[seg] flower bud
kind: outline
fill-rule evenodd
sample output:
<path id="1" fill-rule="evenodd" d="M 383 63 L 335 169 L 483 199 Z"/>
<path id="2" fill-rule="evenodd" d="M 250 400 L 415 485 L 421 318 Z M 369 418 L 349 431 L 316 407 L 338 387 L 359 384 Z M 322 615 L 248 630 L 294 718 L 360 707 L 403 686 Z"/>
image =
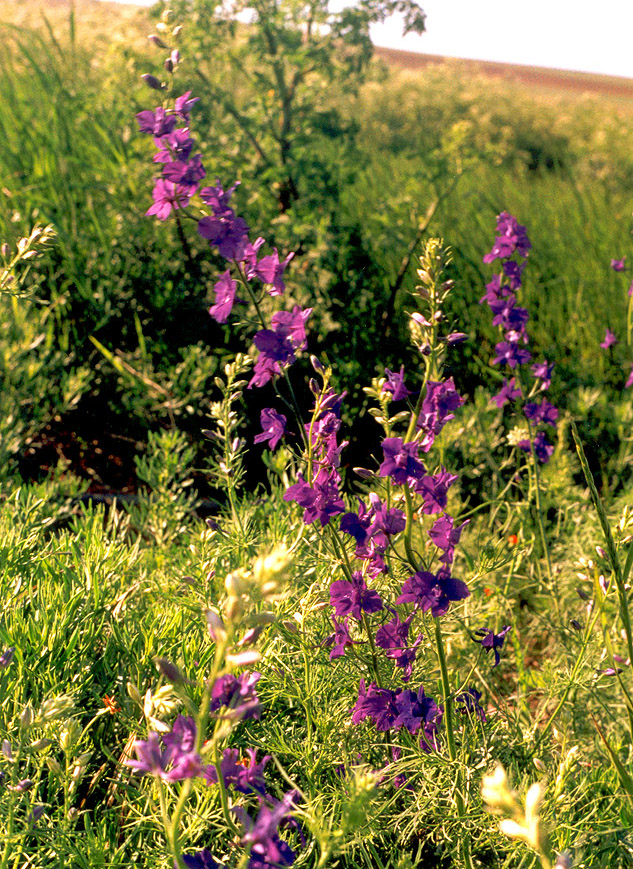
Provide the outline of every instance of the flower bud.
<path id="1" fill-rule="evenodd" d="M 62 777 L 63 773 L 60 763 L 55 758 L 51 757 L 46 757 L 45 760 L 47 766 L 51 773 L 57 776 Z"/>
<path id="2" fill-rule="evenodd" d="M 172 62 L 170 58 L 167 58 L 164 62 L 164 67 L 167 72 L 171 74 L 173 71 L 174 67 Z"/>
<path id="3" fill-rule="evenodd" d="M 10 665 L 14 658 L 15 652 L 15 647 L 8 647 L 0 656 L 0 670 L 6 669 Z"/>
<path id="4" fill-rule="evenodd" d="M 143 705 L 143 700 L 140 694 L 139 690 L 133 683 L 128 681 L 126 687 L 128 695 L 136 704 L 142 707 Z"/>
<path id="5" fill-rule="evenodd" d="M 150 88 L 155 90 L 159 90 L 163 89 L 163 85 L 154 75 L 148 74 L 144 74 L 140 77 Z"/>
<path id="6" fill-rule="evenodd" d="M 316 356 L 312 355 L 310 357 L 310 361 L 314 370 L 318 373 L 323 373 L 325 370 L 325 368 Z"/>
<path id="7" fill-rule="evenodd" d="M 28 702 L 22 712 L 20 716 L 20 726 L 25 729 L 29 728 L 32 724 L 34 719 L 34 714 L 32 708 Z"/>
<path id="8" fill-rule="evenodd" d="M 148 35 L 148 40 L 156 46 L 161 49 L 167 49 L 167 46 L 160 37 L 155 34 Z"/>
<path id="9" fill-rule="evenodd" d="M 9 245 L 5 242 L 0 246 L 0 252 L 5 259 L 8 259 L 10 253 L 10 249 Z"/>
<path id="10" fill-rule="evenodd" d="M 173 684 L 184 684 L 188 681 L 177 666 L 167 659 L 162 657 L 154 657 L 154 662 L 160 674 L 170 682 Z"/>
<path id="11" fill-rule="evenodd" d="M 319 385 L 315 378 L 310 378 L 309 383 L 309 388 L 313 395 L 318 396 L 321 390 Z"/>

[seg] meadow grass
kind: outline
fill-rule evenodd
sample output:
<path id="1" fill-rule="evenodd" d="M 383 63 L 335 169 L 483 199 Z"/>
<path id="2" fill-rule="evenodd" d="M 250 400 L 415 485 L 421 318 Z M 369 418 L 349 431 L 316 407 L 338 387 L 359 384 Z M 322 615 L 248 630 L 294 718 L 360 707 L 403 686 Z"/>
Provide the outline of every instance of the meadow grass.
<path id="1" fill-rule="evenodd" d="M 452 375 L 470 399 L 438 436 L 424 462 L 460 473 L 442 511 L 470 522 L 455 555 L 454 574 L 471 592 L 440 617 L 417 612 L 421 646 L 413 682 L 443 707 L 444 718 L 423 744 L 407 729 L 351 721 L 361 677 L 404 691 L 394 657 L 376 654 L 366 614 L 343 658 L 332 657 L 332 584 L 349 577 L 356 549 L 347 535 L 307 520 L 304 508 L 284 497 L 301 467 L 311 483 L 317 446 L 302 443 L 300 418 L 289 446 L 264 453 L 263 483 L 248 492 L 245 462 L 254 460 L 243 397 L 251 363 L 241 356 L 230 371 L 221 364 L 242 341 L 217 331 L 215 347 L 202 327 L 217 270 L 197 238 L 187 252 L 177 231 L 142 218 L 150 201 L 151 167 L 130 118 L 149 103 L 132 79 L 146 69 L 145 14 L 126 11 L 112 24 L 113 8 L 77 2 L 74 22 L 64 5 L 45 8 L 52 32 L 35 6 L 20 7 L 19 27 L 5 27 L 0 92 L 0 234 L 12 247 L 34 222 L 52 222 L 56 236 L 21 282 L 0 284 L 3 321 L 0 512 L 0 869 L 186 865 L 180 856 L 208 848 L 227 867 L 258 866 L 227 802 L 252 812 L 258 799 L 198 780 L 134 775 L 129 767 L 151 732 L 172 734 L 176 715 L 193 716 L 208 740 L 197 748 L 219 768 L 220 749 L 273 755 L 265 774 L 268 800 L 297 789 L 296 827 L 284 832 L 300 866 L 380 867 L 547 867 L 568 850 L 576 867 L 624 867 L 633 864 L 633 806 L 630 593 L 632 554 L 630 399 L 622 387 L 628 369 L 624 339 L 608 355 L 599 348 L 606 327 L 621 330 L 627 315 L 626 287 L 609 262 L 628 253 L 632 165 L 625 146 L 632 107 L 575 95 L 520 98 L 514 85 L 463 76 L 451 68 L 372 78 L 349 104 L 360 126 L 355 163 L 340 197 L 339 228 L 358 238 L 358 272 L 341 253 L 341 273 L 359 293 L 350 303 L 326 286 L 326 271 L 299 270 L 318 289 L 314 330 L 336 371 L 313 362 L 309 432 L 315 431 L 331 380 L 349 391 L 347 413 L 363 430 L 410 439 L 420 407 L 397 414 L 364 359 L 386 363 L 385 346 L 426 384 Z M 505 209 L 527 224 L 533 245 L 522 291 L 533 353 L 557 364 L 549 396 L 561 409 L 552 457 L 544 466 L 517 447 L 522 419 L 490 404 L 501 378 L 488 366 L 496 344 L 488 310 L 476 304 L 491 276 L 481 257 L 490 247 L 495 215 Z M 100 426 L 112 406 L 138 430 L 157 428 L 136 460 L 137 497 L 102 508 L 85 497 L 87 484 L 62 460 L 43 481 L 23 481 L 11 461 L 44 426 L 80 407 L 109 378 L 108 407 L 96 392 Z M 424 503 L 380 472 L 378 446 L 366 463 L 374 474 L 370 484 L 347 469 L 345 510 L 354 512 L 372 488 L 407 524 L 371 585 L 393 601 L 405 576 L 435 559 Z M 217 678 L 256 665 L 261 718 L 204 712 Z M 444 354 L 436 333 L 421 331 L 421 355 L 406 347 L 408 311 L 440 299 L 447 321 L 472 337 Z M 524 833 L 506 835 L 480 795 L 482 778 L 501 762 L 521 799 L 506 792 L 504 808 Z M 209 441 L 177 431 L 199 402 L 212 418 Z M 432 252 L 448 261 L 441 242 L 426 239 L 418 224 L 435 197 L 438 201 L 428 229 L 451 245 L 454 259 L 432 274 Z M 193 479 L 210 477 L 219 500 L 204 523 Z M 508 626 L 498 668 L 479 642 L 477 630 L 497 632 Z M 416 248 L 398 289 L 403 252 L 418 232 L 425 240 L 423 260 Z M 524 815 L 522 803 L 529 786 L 541 781 L 542 807 Z M 481 693 L 483 717 L 459 697 L 471 687 Z M 228 149 L 218 165 L 237 172 L 243 156 Z M 87 33 L 103 35 L 94 58 L 86 53 Z M 131 36 L 113 46 L 112 32 L 129 24 Z M 200 141 L 214 141 L 206 107 Z M 388 330 L 400 344 L 368 343 Z M 292 299 L 302 300 L 299 277 L 290 278 Z M 269 212 L 254 200 L 249 218 Z M 240 632 L 255 625 L 255 647 Z M 278 568 L 256 560 L 274 552 Z M 264 318 L 275 303 L 263 296 Z M 284 218 L 272 220 L 283 239 Z"/>

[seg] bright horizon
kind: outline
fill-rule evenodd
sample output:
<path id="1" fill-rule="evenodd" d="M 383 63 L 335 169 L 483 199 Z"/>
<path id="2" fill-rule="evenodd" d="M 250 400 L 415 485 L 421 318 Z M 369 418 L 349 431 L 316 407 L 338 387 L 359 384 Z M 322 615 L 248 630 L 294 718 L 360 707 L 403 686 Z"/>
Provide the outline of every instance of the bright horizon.
<path id="1" fill-rule="evenodd" d="M 530 5 L 499 0 L 422 0 L 421 4 L 427 14 L 427 32 L 421 36 L 410 34 L 403 38 L 401 24 L 397 16 L 382 24 L 373 27 L 371 33 L 374 45 L 448 57 L 493 61 L 626 77 L 633 78 L 633 52 L 630 47 L 633 30 L 633 4 L 617 0 L 602 0 L 599 6 L 589 0 L 531 0 Z M 137 5 L 150 6 L 156 0 L 136 0 Z"/>

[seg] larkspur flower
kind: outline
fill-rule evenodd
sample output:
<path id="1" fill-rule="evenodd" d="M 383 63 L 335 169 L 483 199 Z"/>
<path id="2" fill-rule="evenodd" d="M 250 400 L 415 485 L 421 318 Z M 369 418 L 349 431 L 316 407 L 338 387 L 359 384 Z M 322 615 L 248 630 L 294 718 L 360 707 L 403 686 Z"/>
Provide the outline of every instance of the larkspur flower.
<path id="1" fill-rule="evenodd" d="M 544 362 L 535 364 L 530 367 L 535 379 L 540 380 L 540 388 L 542 392 L 548 389 L 551 383 L 552 374 L 554 367 L 553 363 L 549 363 L 545 360 Z"/>
<path id="2" fill-rule="evenodd" d="M 270 798 L 261 802 L 258 816 L 253 820 L 242 806 L 234 806 L 232 810 L 244 828 L 241 844 L 250 849 L 249 869 L 275 869 L 292 865 L 295 859 L 295 854 L 288 844 L 279 838 L 278 831 L 281 825 L 290 822 L 293 826 L 299 827 L 289 816 L 296 807 L 298 795 L 295 791 L 290 791 L 280 801 Z"/>
<path id="3" fill-rule="evenodd" d="M 443 568 L 436 574 L 423 570 L 417 572 L 403 583 L 401 595 L 397 598 L 396 603 L 412 603 L 421 608 L 423 612 L 430 610 L 432 615 L 436 617 L 443 615 L 448 611 L 451 602 L 455 602 L 467 598 L 470 594 L 468 587 L 464 582 L 451 576 L 447 568 Z"/>
<path id="4" fill-rule="evenodd" d="M 545 399 L 538 403 L 532 402 L 525 403 L 524 412 L 526 417 L 535 424 L 541 423 L 549 425 L 555 428 L 559 412 L 557 408 Z"/>
<path id="5" fill-rule="evenodd" d="M 443 468 L 438 474 L 424 476 L 414 484 L 414 491 L 418 494 L 424 499 L 420 511 L 426 515 L 432 515 L 445 509 L 447 505 L 448 490 L 458 478 L 456 474 L 451 474 Z"/>
<path id="6" fill-rule="evenodd" d="M 209 314 L 219 323 L 226 323 L 236 301 L 237 282 L 232 278 L 229 270 L 226 270 L 214 285 L 215 301 L 214 305 L 210 307 Z"/>
<path id="7" fill-rule="evenodd" d="M 438 728 L 443 715 L 443 710 L 431 698 L 426 695 L 421 685 L 417 692 L 407 689 L 397 692 L 394 698 L 394 704 L 398 713 L 392 724 L 393 728 L 405 727 L 411 734 L 415 734 L 422 730 L 420 737 L 420 746 L 424 752 L 438 749 L 436 739 Z"/>
<path id="8" fill-rule="evenodd" d="M 305 325 L 312 311 L 311 307 L 305 310 L 296 305 L 292 311 L 278 311 L 271 318 L 271 329 L 264 329 L 257 332 L 253 338 L 253 342 L 260 353 L 254 365 L 254 374 L 249 384 L 249 389 L 253 386 L 262 386 L 269 382 L 273 377 L 282 373 L 283 369 L 294 362 L 296 358 L 295 351 L 299 349 L 305 349 L 307 343 Z"/>
<path id="9" fill-rule="evenodd" d="M 173 115 L 167 113 L 165 109 L 161 107 L 157 107 L 155 111 L 147 110 L 137 113 L 136 118 L 141 132 L 150 134 L 156 137 L 160 137 L 168 135 L 173 131 L 178 119 Z"/>
<path id="10" fill-rule="evenodd" d="M 195 190 L 194 186 L 183 186 L 160 178 L 156 180 L 152 195 L 155 203 L 146 211 L 146 216 L 156 216 L 159 220 L 163 221 L 167 219 L 173 210 L 186 208 Z"/>
<path id="11" fill-rule="evenodd" d="M 311 524 L 318 519 L 322 527 L 326 526 L 333 516 L 344 512 L 345 506 L 340 494 L 338 486 L 339 480 L 338 475 L 331 469 L 321 469 L 311 487 L 300 474 L 298 482 L 290 486 L 282 498 L 286 501 L 295 501 L 304 508 L 303 520 L 306 525 Z"/>
<path id="12" fill-rule="evenodd" d="M 350 615 L 360 623 L 363 612 L 370 614 L 380 611 L 383 607 L 383 601 L 378 593 L 368 588 L 361 573 L 357 571 L 351 574 L 351 582 L 346 580 L 340 580 L 333 582 L 330 586 L 330 604 L 334 607 L 335 613 L 338 617 L 344 617 Z"/>
<path id="13" fill-rule="evenodd" d="M 224 717 L 259 718 L 261 711 L 261 706 L 255 690 L 257 683 L 261 677 L 259 672 L 243 672 L 237 677 L 232 674 L 227 674 L 217 679 L 212 688 L 210 710 L 216 712 L 224 707 L 227 711 Z"/>
<path id="14" fill-rule="evenodd" d="M 368 718 L 373 722 L 377 730 L 385 731 L 391 728 L 398 715 L 398 710 L 395 704 L 395 692 L 388 689 L 380 688 L 373 682 L 366 687 L 365 680 L 361 678 L 359 686 L 359 695 L 356 703 L 352 711 L 352 721 L 355 725 Z"/>
<path id="15" fill-rule="evenodd" d="M 497 218 L 497 224 L 496 228 L 497 236 L 490 252 L 483 257 L 484 263 L 490 263 L 497 259 L 509 259 L 515 252 L 523 257 L 527 256 L 531 247 L 525 226 L 519 224 L 515 218 L 507 212 L 502 212 Z"/>
<path id="16" fill-rule="evenodd" d="M 604 340 L 600 344 L 600 348 L 607 349 L 616 344 L 618 340 L 615 334 L 608 328 L 606 328 L 605 336 Z"/>
<path id="17" fill-rule="evenodd" d="M 165 135 L 155 137 L 155 144 L 158 150 L 153 158 L 153 162 L 167 163 L 177 161 L 187 161 L 190 155 L 194 145 L 194 140 L 190 137 L 189 130 L 177 128 Z"/>
<path id="18" fill-rule="evenodd" d="M 394 483 L 401 484 L 418 480 L 423 476 L 425 471 L 424 466 L 418 458 L 418 446 L 415 442 L 404 443 L 402 438 L 396 437 L 383 439 L 382 445 L 384 460 L 380 466 L 379 472 L 381 476 L 390 476 Z"/>
<path id="19" fill-rule="evenodd" d="M 477 630 L 473 638 L 476 642 L 480 643 L 486 652 L 493 651 L 495 659 L 494 667 L 498 666 L 500 662 L 500 650 L 503 646 L 505 637 L 511 630 L 511 626 L 505 626 L 496 634 L 492 629 L 482 628 Z"/>
<path id="20" fill-rule="evenodd" d="M 390 393 L 392 396 L 392 401 L 398 401 L 407 398 L 411 393 L 406 387 L 404 381 L 404 366 L 401 366 L 400 372 L 393 372 L 389 369 L 385 367 L 385 374 L 387 378 L 386 382 L 382 385 L 382 392 Z"/>
<path id="21" fill-rule="evenodd" d="M 342 621 L 338 621 L 333 615 L 331 619 L 335 629 L 334 633 L 328 636 L 323 642 L 323 646 L 331 649 L 329 657 L 331 661 L 344 655 L 347 648 L 352 646 L 354 643 L 348 629 L 348 617 Z"/>
<path id="22" fill-rule="evenodd" d="M 10 665 L 14 658 L 15 652 L 15 647 L 8 647 L 0 656 L 0 670 L 6 669 Z"/>
<path id="23" fill-rule="evenodd" d="M 504 378 L 503 385 L 499 392 L 490 400 L 496 404 L 497 408 L 501 409 L 506 403 L 515 401 L 521 397 L 521 390 L 517 388 L 515 379 L 514 377 L 509 379 Z"/>
<path id="24" fill-rule="evenodd" d="M 525 364 L 531 360 L 531 353 L 526 349 L 519 347 L 518 343 L 507 341 L 503 341 L 498 343 L 495 347 L 496 356 L 492 361 L 492 365 L 500 364 L 504 364 L 513 369 L 520 365 Z"/>
<path id="25" fill-rule="evenodd" d="M 485 712 L 480 703 L 482 694 L 475 687 L 470 687 L 464 692 L 459 693 L 455 698 L 455 702 L 460 705 L 462 714 L 474 714 L 483 724 L 487 720 Z"/>
<path id="26" fill-rule="evenodd" d="M 386 657 L 393 660 L 396 666 L 403 670 L 402 677 L 403 681 L 408 681 L 411 677 L 413 661 L 415 660 L 417 649 L 422 641 L 421 633 L 412 644 L 408 646 L 408 634 L 413 615 L 402 621 L 396 613 L 393 619 L 379 628 L 377 632 L 375 641 L 376 645 L 385 651 Z"/>
<path id="27" fill-rule="evenodd" d="M 257 763 L 257 749 L 247 749 L 248 759 L 240 760 L 239 750 L 227 747 L 224 751 L 220 765 L 220 772 L 225 785 L 231 786 L 237 791 L 244 794 L 255 793 L 263 796 L 266 791 L 265 781 L 263 775 L 265 767 L 270 760 L 270 756 L 266 755 Z M 215 766 L 209 765 L 205 771 L 205 778 L 209 784 L 218 784 L 218 773 Z"/>
<path id="28" fill-rule="evenodd" d="M 519 440 L 517 444 L 518 448 L 529 454 L 533 449 L 536 456 L 543 464 L 547 463 L 554 451 L 554 448 L 546 439 L 544 432 L 540 431 L 535 436 L 532 442 L 528 439 Z"/>
<path id="29" fill-rule="evenodd" d="M 429 530 L 428 534 L 432 541 L 439 549 L 443 550 L 443 554 L 439 560 L 448 565 L 452 564 L 455 546 L 459 543 L 463 530 L 470 521 L 467 520 L 455 528 L 454 519 L 450 516 L 446 515 L 436 520 Z"/>
<path id="30" fill-rule="evenodd" d="M 617 272 L 625 271 L 626 263 L 626 256 L 621 259 L 612 259 L 610 265 L 613 270 Z"/>
<path id="31" fill-rule="evenodd" d="M 629 388 L 629 387 L 633 386 L 633 366 L 629 375 L 625 383 L 625 388 Z"/>
<path id="32" fill-rule="evenodd" d="M 276 448 L 284 434 L 287 420 L 285 415 L 279 413 L 273 408 L 265 408 L 261 410 L 260 421 L 263 431 L 254 438 L 254 443 L 263 443 L 267 441 L 271 450 Z"/>
<path id="33" fill-rule="evenodd" d="M 210 851 L 204 849 L 191 855 L 182 855 L 182 859 L 187 869 L 223 869 L 222 864 L 219 864 L 213 857 Z"/>
<path id="34" fill-rule="evenodd" d="M 198 97 L 191 98 L 191 91 L 187 91 L 175 100 L 174 108 L 176 113 L 183 121 L 188 123 L 191 109 L 195 103 L 199 101 Z"/>

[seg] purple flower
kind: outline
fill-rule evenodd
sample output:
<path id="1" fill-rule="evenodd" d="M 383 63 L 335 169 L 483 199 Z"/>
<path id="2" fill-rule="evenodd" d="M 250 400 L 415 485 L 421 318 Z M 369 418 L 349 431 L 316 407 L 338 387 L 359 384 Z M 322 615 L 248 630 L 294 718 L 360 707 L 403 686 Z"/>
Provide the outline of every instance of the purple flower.
<path id="1" fill-rule="evenodd" d="M 525 405 L 524 410 L 525 416 L 531 421 L 536 424 L 541 423 L 549 425 L 555 428 L 559 412 L 558 409 L 545 399 L 538 403 L 530 402 Z"/>
<path id="2" fill-rule="evenodd" d="M 422 512 L 428 516 L 446 509 L 448 492 L 450 486 L 458 479 L 457 475 L 451 474 L 443 468 L 440 473 L 433 475 L 425 476 L 415 484 L 414 489 L 416 493 L 422 495 L 423 501 Z"/>
<path id="3" fill-rule="evenodd" d="M 236 216 L 229 203 L 237 184 L 224 191 L 218 179 L 217 186 L 203 188 L 200 192 L 201 200 L 211 207 L 212 215 L 202 218 L 198 223 L 198 231 L 201 236 L 209 240 L 211 245 L 217 246 L 219 254 L 226 259 L 238 261 L 243 258 L 248 242 L 248 226 L 242 218 Z"/>
<path id="4" fill-rule="evenodd" d="M 156 137 L 160 137 L 171 134 L 177 122 L 177 118 L 172 115 L 167 114 L 165 109 L 158 106 L 154 112 L 147 110 L 137 113 L 136 118 L 141 132 L 150 134 Z"/>
<path id="5" fill-rule="evenodd" d="M 455 698 L 456 703 L 460 704 L 462 714 L 475 714 L 483 724 L 487 721 L 485 712 L 480 703 L 481 693 L 475 687 L 470 687 L 467 691 L 458 694 Z"/>
<path id="6" fill-rule="evenodd" d="M 263 431 L 254 438 L 254 443 L 260 443 L 268 441 L 271 451 L 276 448 L 284 434 L 287 420 L 283 414 L 279 414 L 274 408 L 264 408 L 261 412 L 260 417 L 260 421 Z"/>
<path id="7" fill-rule="evenodd" d="M 511 626 L 505 626 L 499 633 L 495 634 L 492 629 L 481 628 L 475 632 L 476 636 L 472 638 L 484 648 L 486 652 L 493 650 L 495 658 L 494 667 L 498 666 L 500 659 L 500 655 L 499 651 L 503 646 L 505 637 L 511 629 Z"/>
<path id="8" fill-rule="evenodd" d="M 189 159 L 194 143 L 193 139 L 190 137 L 188 129 L 176 129 L 168 134 L 155 137 L 155 145 L 159 149 L 153 158 L 153 162 L 158 162 L 167 163 L 175 161 L 185 162 Z"/>
<path id="9" fill-rule="evenodd" d="M 504 378 L 503 385 L 498 394 L 492 397 L 491 401 L 495 403 L 499 409 L 509 402 L 513 402 L 521 396 L 521 390 L 515 387 L 515 378 L 511 378 L 510 380 Z"/>
<path id="10" fill-rule="evenodd" d="M 412 665 L 416 655 L 416 651 L 422 640 L 422 634 L 418 636 L 412 646 L 407 646 L 409 627 L 413 616 L 408 617 L 403 623 L 397 613 L 392 620 L 381 627 L 376 634 L 376 645 L 385 650 L 387 658 L 394 660 L 395 664 L 404 671 L 402 677 L 404 681 L 408 681 L 412 672 Z"/>
<path id="11" fill-rule="evenodd" d="M 612 269 L 617 272 L 624 271 L 626 262 L 626 256 L 621 259 L 612 259 L 610 264 Z"/>
<path id="12" fill-rule="evenodd" d="M 253 386 L 262 386 L 271 380 L 274 375 L 281 374 L 284 367 L 295 361 L 295 350 L 305 348 L 307 344 L 305 325 L 312 311 L 310 308 L 302 310 L 299 306 L 295 306 L 291 312 L 281 311 L 275 313 L 271 319 L 272 329 L 261 330 L 254 335 L 253 341 L 256 347 L 260 352 L 254 367 L 254 375 L 249 384 L 249 389 Z"/>
<path id="13" fill-rule="evenodd" d="M 0 656 L 0 670 L 6 669 L 10 665 L 14 658 L 15 652 L 15 647 L 8 647 Z"/>
<path id="14" fill-rule="evenodd" d="M 163 221 L 168 218 L 172 210 L 178 210 L 186 207 L 196 189 L 190 186 L 183 186 L 161 179 L 157 179 L 152 194 L 155 203 L 147 210 L 146 216 L 150 216 L 155 215 L 159 220 Z"/>
<path id="15" fill-rule="evenodd" d="M 395 704 L 395 692 L 388 689 L 379 688 L 372 681 L 366 689 L 364 679 L 360 679 L 358 699 L 352 711 L 352 721 L 355 725 L 368 718 L 373 722 L 377 730 L 382 731 L 389 730 L 393 725 L 398 715 L 398 710 Z"/>
<path id="16" fill-rule="evenodd" d="M 224 717 L 239 718 L 259 718 L 261 711 L 261 705 L 254 688 L 262 675 L 256 671 L 251 673 L 243 672 L 237 677 L 232 674 L 226 674 L 215 681 L 212 689 L 210 709 L 213 713 L 225 706 Z"/>
<path id="17" fill-rule="evenodd" d="M 239 760 L 239 751 L 234 748 L 228 748 L 224 750 L 222 759 L 220 763 L 220 773 L 225 784 L 233 786 L 235 790 L 243 794 L 256 793 L 264 796 L 266 788 L 263 773 L 266 765 L 270 759 L 270 755 L 265 755 L 259 763 L 257 763 L 257 749 L 247 748 L 248 762 Z M 209 784 L 218 784 L 218 773 L 215 766 L 209 765 L 205 772 L 205 778 Z"/>
<path id="18" fill-rule="evenodd" d="M 197 730 L 193 717 L 179 716 L 174 723 L 171 732 L 163 735 L 163 741 L 171 753 L 172 767 L 163 778 L 169 781 L 179 781 L 197 776 L 202 774 L 202 763 L 200 755 L 195 752 L 195 745 L 197 737 Z"/>
<path id="19" fill-rule="evenodd" d="M 354 642 L 349 633 L 347 617 L 343 622 L 338 622 L 335 617 L 331 618 L 335 628 L 335 632 L 326 638 L 323 642 L 324 647 L 331 647 L 330 657 L 330 661 L 343 656 L 346 649 L 354 644 Z"/>
<path id="20" fill-rule="evenodd" d="M 206 849 L 203 850 L 192 855 L 182 855 L 182 860 L 189 869 L 223 869 L 222 865 L 216 862 L 211 853 Z"/>
<path id="21" fill-rule="evenodd" d="M 448 611 L 450 603 L 467 598 L 470 594 L 468 587 L 464 582 L 451 576 L 447 568 L 442 568 L 436 575 L 427 571 L 418 571 L 403 584 L 402 593 L 397 599 L 396 603 L 412 603 L 421 608 L 425 612 L 431 609 L 431 614 L 435 617 L 443 615 Z"/>
<path id="22" fill-rule="evenodd" d="M 440 433 L 445 424 L 454 418 L 454 411 L 464 404 L 464 400 L 456 390 L 453 378 L 452 377 L 445 381 L 439 382 L 428 381 L 426 385 L 426 393 L 416 425 L 416 429 L 425 431 L 427 435 L 422 442 L 422 451 L 428 451 L 432 445 L 435 436 Z"/>
<path id="23" fill-rule="evenodd" d="M 364 578 L 360 572 L 353 572 L 352 581 L 342 580 L 333 582 L 330 586 L 330 604 L 335 608 L 335 614 L 339 617 L 350 615 L 360 622 L 363 612 L 370 614 L 383 610 L 383 601 L 378 593 L 367 588 Z"/>
<path id="24" fill-rule="evenodd" d="M 310 524 L 318 519 L 323 527 L 327 525 L 332 517 L 344 511 L 345 506 L 340 496 L 338 485 L 340 479 L 335 471 L 323 469 L 318 474 L 311 487 L 304 479 L 300 473 L 298 483 L 289 487 L 283 497 L 285 501 L 295 501 L 304 508 L 303 520 L 305 524 Z"/>
<path id="25" fill-rule="evenodd" d="M 283 273 L 294 256 L 292 252 L 280 263 L 278 252 L 275 248 L 272 254 L 265 256 L 258 261 L 257 252 L 265 240 L 259 237 L 254 243 L 246 246 L 244 257 L 246 276 L 249 281 L 256 277 L 264 284 L 271 288 L 267 291 L 272 296 L 282 295 L 285 290 L 285 284 L 283 280 Z"/>
<path id="26" fill-rule="evenodd" d="M 197 186 L 197 183 L 205 177 L 206 173 L 201 161 L 201 155 L 197 154 L 192 158 L 186 161 L 180 160 L 165 162 L 163 170 L 163 178 L 174 183 L 186 186 Z"/>
<path id="27" fill-rule="evenodd" d="M 600 344 L 600 348 L 607 349 L 616 344 L 618 339 L 614 333 L 607 327 L 604 340 Z"/>
<path id="28" fill-rule="evenodd" d="M 524 364 L 530 361 L 531 355 L 529 351 L 519 347 L 517 342 L 502 341 L 495 346 L 496 355 L 492 362 L 493 365 L 501 363 L 507 365 L 513 369 L 519 365 Z"/>
<path id="29" fill-rule="evenodd" d="M 535 364 L 531 366 L 532 373 L 536 379 L 541 380 L 541 384 L 540 387 L 541 391 L 547 390 L 551 384 L 551 380 L 554 364 L 550 364 L 545 360 L 544 362 Z"/>
<path id="30" fill-rule="evenodd" d="M 545 434 L 541 431 L 536 434 L 532 443 L 527 439 L 518 442 L 517 445 L 522 451 L 529 453 L 533 450 L 537 458 L 543 463 L 547 463 L 554 451 L 554 447 L 546 440 Z"/>
<path id="31" fill-rule="evenodd" d="M 175 112 L 183 121 L 188 122 L 189 120 L 189 113 L 194 104 L 199 101 L 199 98 L 190 98 L 191 91 L 187 91 L 175 100 Z"/>
<path id="32" fill-rule="evenodd" d="M 214 286 L 215 299 L 215 303 L 209 310 L 209 314 L 219 323 L 226 323 L 235 302 L 235 297 L 237 286 L 237 282 L 231 278 L 230 270 L 226 270 Z"/>
<path id="33" fill-rule="evenodd" d="M 136 740 L 134 744 L 134 749 L 137 755 L 138 760 L 128 759 L 124 763 L 140 774 L 149 774 L 164 778 L 166 775 L 167 768 L 171 760 L 172 753 L 170 749 L 163 749 L 161 743 L 159 734 L 155 732 L 150 732 L 146 741 L 140 740 Z"/>
<path id="34" fill-rule="evenodd" d="M 386 368 L 385 373 L 387 379 L 382 388 L 382 392 L 392 393 L 392 401 L 397 401 L 407 398 L 411 393 L 406 387 L 404 381 L 404 367 L 402 365 L 399 373 L 393 372 Z"/>
<path id="35" fill-rule="evenodd" d="M 384 438 L 382 445 L 384 460 L 379 470 L 381 476 L 390 476 L 396 484 L 403 484 L 409 481 L 413 482 L 420 479 L 425 473 L 424 465 L 418 460 L 418 445 L 412 442 L 404 443 L 402 437 Z"/>
<path id="36" fill-rule="evenodd" d="M 446 515 L 436 520 L 429 530 L 429 536 L 435 545 L 445 553 L 438 560 L 448 565 L 452 564 L 455 546 L 458 544 L 464 527 L 470 522 L 467 520 L 459 526 L 455 528 L 453 518 Z"/>
<path id="37" fill-rule="evenodd" d="M 425 752 L 437 748 L 436 738 L 438 726 L 442 719 L 443 711 L 433 700 L 425 695 L 424 689 L 421 685 L 417 692 L 407 689 L 399 690 L 393 700 L 398 713 L 392 725 L 394 729 L 405 727 L 410 733 L 415 734 L 422 728 L 423 732 L 420 739 L 420 746 Z"/>
<path id="38" fill-rule="evenodd" d="M 242 806 L 231 808 L 244 827 L 242 843 L 245 847 L 250 849 L 249 869 L 274 869 L 292 865 L 295 859 L 295 854 L 286 842 L 279 838 L 278 829 L 283 822 L 288 823 L 288 815 L 296 807 L 297 793 L 293 791 L 286 794 L 280 802 L 269 797 L 266 803 L 262 801 L 260 810 L 255 821 L 248 815 Z"/>
<path id="39" fill-rule="evenodd" d="M 625 384 L 625 388 L 629 388 L 629 387 L 633 386 L 633 366 Z"/>
<path id="40" fill-rule="evenodd" d="M 525 226 L 519 224 L 513 216 L 506 212 L 502 212 L 497 218 L 496 232 L 497 236 L 490 252 L 484 256 L 483 263 L 490 263 L 497 259 L 509 259 L 516 251 L 521 257 L 526 257 L 531 247 Z"/>

